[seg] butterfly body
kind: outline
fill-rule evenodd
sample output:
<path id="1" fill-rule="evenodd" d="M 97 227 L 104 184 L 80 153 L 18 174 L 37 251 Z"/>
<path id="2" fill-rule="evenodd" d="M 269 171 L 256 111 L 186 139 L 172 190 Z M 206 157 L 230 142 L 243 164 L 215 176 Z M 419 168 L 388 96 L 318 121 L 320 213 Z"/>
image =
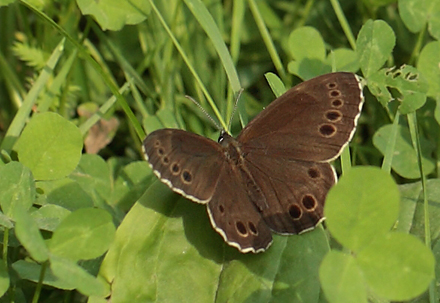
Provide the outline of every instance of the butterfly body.
<path id="1" fill-rule="evenodd" d="M 237 248 L 242 252 L 262 252 L 272 243 L 272 232 L 283 234 L 297 234 L 314 228 L 323 218 L 323 206 L 328 190 L 336 181 L 335 171 L 328 162 L 337 157 L 352 137 L 363 101 L 362 92 L 357 76 L 350 73 L 334 73 L 321 76 L 299 84 L 274 101 L 243 129 L 236 139 L 222 131 L 218 143 L 195 134 L 175 129 L 163 129 L 152 132 L 144 141 L 143 147 L 147 159 L 159 179 L 175 191 L 196 202 L 206 204 L 212 225 L 228 244 Z"/>

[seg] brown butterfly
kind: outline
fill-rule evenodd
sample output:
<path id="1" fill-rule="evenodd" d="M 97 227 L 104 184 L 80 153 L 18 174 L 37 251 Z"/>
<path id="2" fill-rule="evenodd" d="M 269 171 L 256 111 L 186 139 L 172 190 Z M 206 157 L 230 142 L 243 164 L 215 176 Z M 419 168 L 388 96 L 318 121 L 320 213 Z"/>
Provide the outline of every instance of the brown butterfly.
<path id="1" fill-rule="evenodd" d="M 353 136 L 363 103 L 362 87 L 359 79 L 354 73 L 338 72 L 320 76 L 304 82 L 292 88 L 274 101 L 248 124 L 235 139 L 225 132 L 221 132 L 218 143 L 204 137 L 178 129 L 163 129 L 152 132 L 142 143 L 146 158 L 158 178 L 176 192 L 193 201 L 206 205 L 212 225 L 228 244 L 237 248 L 243 253 L 264 251 L 272 242 L 272 232 L 286 235 L 300 233 L 312 229 L 323 220 L 323 207 L 327 193 L 336 181 L 335 171 L 329 163 L 337 157 Z"/>

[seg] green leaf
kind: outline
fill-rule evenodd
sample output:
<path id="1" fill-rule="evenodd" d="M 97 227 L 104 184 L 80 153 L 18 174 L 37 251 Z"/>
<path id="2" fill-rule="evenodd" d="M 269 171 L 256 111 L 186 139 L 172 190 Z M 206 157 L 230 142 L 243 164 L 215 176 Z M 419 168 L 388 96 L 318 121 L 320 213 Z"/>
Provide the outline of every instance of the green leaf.
<path id="1" fill-rule="evenodd" d="M 326 297 L 330 303 L 349 303 L 353 302 L 362 303 L 368 303 L 367 294 L 363 275 L 357 264 L 356 260 L 353 256 L 336 251 L 333 250 L 328 253 L 322 262 L 319 273 L 321 284 Z"/>
<path id="2" fill-rule="evenodd" d="M 399 0 L 398 3 L 399 12 L 403 22 L 405 25 L 411 32 L 416 33 L 420 32 L 425 25 L 429 22 L 429 29 L 432 35 L 438 39 L 440 38 L 440 22 L 438 21 L 440 17 L 440 2 L 436 1 L 428 0 Z"/>
<path id="3" fill-rule="evenodd" d="M 296 29 L 290 33 L 288 43 L 288 47 L 290 54 L 296 61 L 300 61 L 306 58 L 312 59 L 313 58 L 323 62 L 326 56 L 326 51 L 324 41 L 321 35 L 315 28 L 309 26 L 305 26 Z"/>
<path id="4" fill-rule="evenodd" d="M 401 197 L 401 206 L 396 228 L 395 230 L 397 231 L 409 233 L 413 225 L 414 218 L 418 201 L 419 201 L 422 188 L 421 182 L 412 183 L 399 185 L 399 189 Z M 431 192 L 429 188 L 427 192 Z"/>
<path id="5" fill-rule="evenodd" d="M 157 180 L 147 191 L 141 199 L 145 205 L 139 203 L 135 204 L 119 226 L 116 233 L 115 241 L 106 255 L 101 267 L 100 273 L 108 282 L 112 284 L 112 302 L 116 303 L 121 302 L 133 302 L 137 301 L 142 302 L 155 301 L 157 297 L 157 262 L 161 245 L 161 236 L 165 223 L 176 205 L 176 195 L 164 184 Z M 196 264 L 198 259 L 193 259 Z M 173 279 L 172 274 L 168 278 Z M 184 203 L 190 203 L 186 201 L 181 201 Z"/>
<path id="6" fill-rule="evenodd" d="M 70 214 L 70 211 L 64 208 L 57 205 L 49 204 L 41 207 L 31 213 L 31 217 L 35 220 L 39 229 L 50 231 L 54 231 L 62 220 Z"/>
<path id="7" fill-rule="evenodd" d="M 368 86 L 370 90 L 378 99 L 381 104 L 385 107 L 389 101 L 394 100 L 387 88 L 392 88 L 397 89 L 400 94 L 397 98 L 400 103 L 399 109 L 402 114 L 407 114 L 416 110 L 423 106 L 426 101 L 426 94 L 428 90 L 428 82 L 413 66 L 406 65 L 397 70 L 389 69 L 383 69 L 371 75 L 368 79 Z"/>
<path id="8" fill-rule="evenodd" d="M 53 234 L 50 244 L 50 252 L 59 256 L 76 261 L 81 259 L 86 260 L 96 258 L 100 256 L 107 251 L 114 238 L 115 228 L 110 215 L 102 209 L 87 208 L 77 210 L 68 215 L 59 225 Z"/>
<path id="9" fill-rule="evenodd" d="M 77 3 L 81 11 L 85 15 L 92 15 L 100 25 L 103 30 L 107 30 L 107 29 L 116 31 L 122 29 L 123 26 L 128 24 L 131 25 L 137 24 L 145 20 L 147 15 L 149 15 L 151 9 L 148 1 L 136 0 L 127 1 L 111 0 L 90 1 L 84 0 L 78 0 Z"/>
<path id="10" fill-rule="evenodd" d="M 434 41 L 425 45 L 419 55 L 417 64 L 417 68 L 427 81 L 429 86 L 427 93 L 428 96 L 435 98 L 440 96 L 440 71 L 439 67 L 440 63 L 440 41 Z M 440 121 L 439 119 L 436 121 Z"/>
<path id="11" fill-rule="evenodd" d="M 68 210 L 73 211 L 82 208 L 93 207 L 93 201 L 91 197 L 79 184 L 79 183 L 69 178 L 61 178 L 63 179 L 48 181 L 41 181 L 36 183 L 40 195 L 35 203 L 41 205 L 51 204 L 60 206 Z"/>
<path id="12" fill-rule="evenodd" d="M 324 212 L 327 219 L 326 224 L 333 237 L 344 246 L 356 252 L 360 251 L 376 237 L 380 235 L 388 232 L 395 222 L 397 218 L 399 210 L 399 191 L 394 181 L 389 174 L 375 167 L 354 167 L 348 173 L 344 174 L 338 182 L 329 192 L 326 201 Z"/>
<path id="13" fill-rule="evenodd" d="M 127 165 L 119 172 L 114 185 L 114 191 L 110 203 L 112 205 L 117 205 L 119 208 L 129 210 L 136 201 L 144 194 L 145 190 L 153 181 L 154 176 L 146 161 L 136 161 L 138 162 L 133 162 Z"/>
<path id="14" fill-rule="evenodd" d="M 9 288 L 10 286 L 10 280 L 7 268 L 5 266 L 4 260 L 2 259 L 0 259 L 0 297 L 4 295 Z"/>
<path id="15" fill-rule="evenodd" d="M 324 61 L 326 57 L 326 51 L 324 41 L 318 31 L 312 27 L 305 26 L 294 30 L 289 36 L 288 45 L 288 50 L 295 61 L 290 62 L 288 66 L 289 72 L 298 76 L 304 80 L 307 80 L 330 71 L 331 70 L 330 66 L 326 65 Z"/>
<path id="16" fill-rule="evenodd" d="M 359 70 L 359 64 L 358 57 L 356 52 L 350 49 L 343 48 L 339 48 L 334 50 L 330 53 L 325 61 L 327 65 L 332 67 L 332 71 L 340 71 L 355 72 Z"/>
<path id="17" fill-rule="evenodd" d="M 429 202 L 428 210 L 429 216 L 429 227 L 432 240 L 438 240 L 440 236 L 440 179 L 435 179 L 427 180 L 426 185 L 428 194 L 427 198 Z M 417 236 L 422 239 L 425 237 L 425 209 L 422 197 L 417 201 L 415 213 L 413 219 L 413 223 L 411 233 Z M 420 196 L 422 193 L 420 191 Z"/>
<path id="18" fill-rule="evenodd" d="M 8 218 L 16 219 L 16 210 L 27 211 L 32 205 L 36 195 L 35 184 L 31 171 L 20 163 L 18 162 L 11 162 L 3 166 L 0 166 L 0 204 L 3 212 Z"/>
<path id="19" fill-rule="evenodd" d="M 408 129 L 399 125 L 398 128 L 398 132 L 395 144 L 395 149 L 392 161 L 392 168 L 396 173 L 405 178 L 411 179 L 420 178 L 420 171 L 418 165 L 418 160 L 416 154 L 416 152 L 412 146 L 410 134 Z M 388 145 L 393 125 L 385 125 L 376 132 L 373 137 L 373 145 L 383 154 L 385 154 L 387 143 Z M 432 144 L 423 137 L 420 138 L 422 153 L 422 164 L 425 174 L 431 173 L 435 167 L 433 159 L 429 156 L 432 152 L 433 148 Z"/>
<path id="20" fill-rule="evenodd" d="M 45 65 L 51 54 L 45 52 L 39 48 L 32 47 L 24 43 L 15 42 L 12 48 L 14 54 L 22 60 L 26 62 L 29 66 L 33 66 L 38 69 L 42 69 Z"/>
<path id="21" fill-rule="evenodd" d="M 49 253 L 48 249 L 38 228 L 33 218 L 25 211 L 16 211 L 16 218 L 15 233 L 17 238 L 20 242 L 26 249 L 33 259 L 39 262 L 43 262 L 47 260 L 49 256 L 48 253 Z"/>
<path id="22" fill-rule="evenodd" d="M 274 236 L 274 243 L 267 251 L 261 254 L 241 254 L 234 250 L 232 254 L 232 260 L 225 264 L 220 276 L 216 298 L 220 302 L 291 302 L 293 297 L 295 302 L 319 302 L 320 285 L 318 280 L 319 266 L 324 256 L 328 251 L 328 244 L 326 232 L 320 227 L 310 232 L 294 236 Z"/>
<path id="23" fill-rule="evenodd" d="M 30 168 L 36 180 L 50 180 L 62 178 L 71 173 L 78 163 L 81 155 L 83 145 L 82 136 L 78 128 L 71 122 L 57 114 L 49 112 L 34 115 L 23 131 L 15 146 L 20 161 L 26 166 Z"/>
<path id="24" fill-rule="evenodd" d="M 270 86 L 276 97 L 277 98 L 287 91 L 285 87 L 284 84 L 278 76 L 273 73 L 266 73 L 265 76 Z"/>
<path id="25" fill-rule="evenodd" d="M 356 50 L 359 57 L 359 61 L 363 75 L 367 78 L 381 68 L 390 56 L 395 44 L 395 36 L 393 31 L 387 23 L 381 20 L 371 21 L 373 20 L 368 20 L 362 27 L 358 35 L 356 43 Z"/>
<path id="26" fill-rule="evenodd" d="M 10 229 L 13 228 L 14 225 L 13 224 L 9 217 L 0 212 L 0 225 Z"/>
<path id="27" fill-rule="evenodd" d="M 108 165 L 99 155 L 83 154 L 78 165 L 69 177 L 77 182 L 81 187 L 92 199 L 95 206 L 102 206 L 104 201 L 108 201 L 112 195 L 111 177 Z"/>
<path id="28" fill-rule="evenodd" d="M 380 296 L 395 301 L 402 301 L 412 299 L 424 292 L 434 277 L 434 270 L 435 260 L 431 250 L 424 245 L 420 240 L 411 235 L 395 232 L 391 232 L 384 235 L 378 235 L 373 242 L 358 253 L 357 258 L 360 267 L 369 286 Z"/>
<path id="29" fill-rule="evenodd" d="M 320 288 L 318 278 L 319 265 L 328 248 L 328 242 L 324 231 L 320 229 L 298 236 L 287 237 L 275 235 L 275 242 L 265 254 L 241 254 L 235 248 L 229 247 L 213 229 L 207 216 L 205 206 L 190 202 L 173 194 L 163 183 L 155 182 L 140 200 L 141 204 L 135 204 L 118 229 L 115 242 L 106 257 L 101 268 L 101 273 L 112 285 L 112 302 L 133 301 L 201 302 L 230 300 L 241 302 L 244 297 L 253 302 L 266 302 L 266 297 L 278 302 L 289 300 L 294 296 L 303 297 L 306 302 L 318 302 Z M 223 264 L 224 259 L 231 260 Z"/>
<path id="30" fill-rule="evenodd" d="M 71 260 L 62 258 L 55 255 L 51 255 L 50 260 L 50 267 L 54 275 L 61 279 L 63 282 L 73 286 L 80 292 L 85 295 L 90 296 L 107 296 L 109 293 L 109 289 L 108 285 L 105 285 L 104 282 L 98 279 L 91 275 L 81 267 Z"/>
<path id="31" fill-rule="evenodd" d="M 37 283 L 39 280 L 41 274 L 42 266 L 39 264 L 23 260 L 19 260 L 12 264 L 12 268 L 17 272 L 21 279 L 28 280 Z M 45 275 L 44 274 L 43 284 L 55 287 L 61 289 L 71 290 L 74 289 L 74 286 L 65 281 L 64 281 L 57 277 L 53 274 L 50 268 L 46 268 Z"/>

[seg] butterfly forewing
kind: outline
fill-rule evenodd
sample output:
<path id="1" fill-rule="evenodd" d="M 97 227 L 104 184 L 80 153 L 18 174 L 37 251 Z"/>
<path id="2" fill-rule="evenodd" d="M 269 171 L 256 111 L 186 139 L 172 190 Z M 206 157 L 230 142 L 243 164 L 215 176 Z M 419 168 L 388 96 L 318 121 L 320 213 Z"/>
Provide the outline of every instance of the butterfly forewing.
<path id="1" fill-rule="evenodd" d="M 256 153 L 270 157 L 284 157 L 298 160 L 315 161 L 330 161 L 339 155 L 342 149 L 352 137 L 360 112 L 363 100 L 362 94 L 357 76 L 351 73 L 334 73 L 321 76 L 302 83 L 292 88 L 273 102 L 244 128 L 237 139 L 242 145 L 243 153 Z"/>
<path id="2" fill-rule="evenodd" d="M 212 196 L 217 185 L 218 180 L 221 168 L 225 162 L 225 158 L 220 145 L 213 141 L 198 135 L 175 129 L 163 129 L 152 132 L 144 141 L 143 146 L 145 155 L 156 175 L 173 190 L 194 201 L 200 203 L 207 203 Z"/>

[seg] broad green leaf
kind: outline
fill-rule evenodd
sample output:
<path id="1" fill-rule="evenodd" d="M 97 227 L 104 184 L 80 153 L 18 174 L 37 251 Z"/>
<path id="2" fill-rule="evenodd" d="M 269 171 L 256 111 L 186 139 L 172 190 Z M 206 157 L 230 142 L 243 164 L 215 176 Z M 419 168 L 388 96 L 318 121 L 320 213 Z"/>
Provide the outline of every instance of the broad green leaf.
<path id="1" fill-rule="evenodd" d="M 156 115 L 161 122 L 164 127 L 167 128 L 179 128 L 179 125 L 175 117 L 174 109 L 164 108 L 166 109 L 161 109 L 156 112 Z M 175 106 L 174 103 L 173 106 Z"/>
<path id="2" fill-rule="evenodd" d="M 136 0 L 127 1 L 111 0 L 92 1 L 82 0 L 78 0 L 77 3 L 81 11 L 85 15 L 92 15 L 100 25 L 103 30 L 109 29 L 114 31 L 122 29 L 123 26 L 137 24 L 145 20 L 151 9 L 148 1 Z"/>
<path id="3" fill-rule="evenodd" d="M 416 153 L 412 145 L 409 130 L 402 126 L 398 126 L 398 135 L 395 144 L 395 149 L 392 161 L 392 168 L 396 173 L 405 178 L 412 179 L 419 178 L 420 176 Z M 385 153 L 387 144 L 389 144 L 389 139 L 393 125 L 385 125 L 376 132 L 373 137 L 373 144 L 383 154 Z M 428 174 L 433 171 L 434 167 L 433 159 L 429 156 L 433 149 L 433 145 L 421 136 L 420 139 L 422 150 L 422 164 L 425 174 Z"/>
<path id="4" fill-rule="evenodd" d="M 112 192 L 111 181 L 111 177 L 108 165 L 99 155 L 83 154 L 78 165 L 75 170 L 69 177 L 77 182 L 81 187 L 93 200 L 95 206 L 103 206 L 105 201 L 109 200 Z"/>
<path id="5" fill-rule="evenodd" d="M 133 206 L 120 225 L 117 230 L 114 243 L 106 255 L 101 267 L 100 273 L 108 282 L 112 284 L 112 302 L 116 303 L 121 302 L 146 302 L 155 301 L 157 297 L 157 263 L 161 241 L 162 231 L 167 220 L 176 205 L 176 195 L 165 185 L 159 181 L 157 181 L 150 186 L 145 194 L 140 200 L 143 204 L 138 203 Z M 186 201 L 181 201 L 184 203 L 190 203 Z"/>
<path id="6" fill-rule="evenodd" d="M 109 203 L 113 205 L 118 205 L 119 208 L 125 209 L 128 211 L 135 202 L 142 196 L 146 189 L 153 181 L 154 176 L 146 161 L 137 161 L 129 164 L 119 171 L 117 178 L 114 184 L 114 192 Z"/>
<path id="7" fill-rule="evenodd" d="M 44 205 L 31 213 L 31 216 L 35 221 L 39 229 L 50 231 L 54 231 L 62 220 L 70 214 L 70 211 L 60 206 L 52 204 Z"/>
<path id="8" fill-rule="evenodd" d="M 16 1 L 14 0 L 0 0 L 0 6 L 7 6 L 7 5 L 12 3 Z"/>
<path id="9" fill-rule="evenodd" d="M 107 251 L 114 238 L 115 228 L 110 215 L 105 211 L 101 209 L 91 208 L 83 208 L 75 211 L 68 215 L 59 225 L 53 234 L 50 244 L 50 251 L 58 256 L 76 261 L 79 260 L 85 260 L 97 258 Z"/>
<path id="10" fill-rule="evenodd" d="M 425 45 L 419 55 L 417 64 L 417 68 L 427 81 L 429 85 L 427 95 L 435 98 L 440 96 L 440 67 L 439 69 L 440 61 L 440 41 L 434 41 Z M 436 120 L 440 123 L 439 119 Z"/>
<path id="11" fill-rule="evenodd" d="M 10 286 L 10 280 L 7 268 L 5 266 L 4 260 L 2 259 L 0 259 L 0 297 L 4 295 L 9 288 Z"/>
<path id="12" fill-rule="evenodd" d="M 356 52 L 350 49 L 343 48 L 339 48 L 334 50 L 330 53 L 325 61 L 326 65 L 331 66 L 333 71 L 345 71 L 354 73 L 359 70 L 359 64 L 358 57 Z"/>
<path id="13" fill-rule="evenodd" d="M 156 115 L 146 115 L 142 122 L 143 126 L 146 131 L 147 135 L 155 130 L 160 129 L 165 127 Z"/>
<path id="14" fill-rule="evenodd" d="M 93 207 L 93 201 L 91 197 L 79 184 L 79 183 L 69 178 L 63 178 L 58 180 L 46 181 L 41 181 L 36 183 L 37 189 L 38 187 L 39 196 L 35 204 L 42 205 L 51 204 L 60 206 L 71 211 L 73 211 L 82 208 Z"/>
<path id="15" fill-rule="evenodd" d="M 266 73 L 265 76 L 271 88 L 274 93 L 276 98 L 277 98 L 287 91 L 285 87 L 284 84 L 278 76 L 273 73 Z"/>
<path id="16" fill-rule="evenodd" d="M 180 197 L 172 212 L 171 217 L 167 218 L 162 227 L 159 237 L 155 236 L 150 241 L 157 239 L 157 257 L 155 274 L 157 278 L 157 301 L 184 302 L 205 302 L 212 301 L 215 297 L 220 269 L 220 265 L 224 242 L 211 226 L 204 205 L 196 204 Z M 180 287 L 180 291 L 173 291 Z"/>
<path id="17" fill-rule="evenodd" d="M 399 210 L 399 191 L 394 181 L 390 175 L 376 167 L 354 167 L 348 173 L 344 174 L 338 182 L 329 192 L 326 201 L 324 212 L 327 218 L 326 223 L 329 230 L 334 238 L 344 246 L 356 252 L 360 251 L 376 237 L 389 231 L 395 222 L 397 218 Z"/>
<path id="18" fill-rule="evenodd" d="M 31 256 L 34 259 L 39 262 L 43 262 L 47 260 L 49 256 L 48 254 L 49 252 L 45 242 L 33 218 L 25 211 L 16 211 L 16 218 L 15 233 L 17 238 Z"/>
<path id="19" fill-rule="evenodd" d="M 52 180 L 62 178 L 66 176 L 74 170 L 80 160 L 83 145 L 82 136 L 78 128 L 71 122 L 57 114 L 49 112 L 34 115 L 30 121 L 24 129 L 15 146 L 20 162 L 30 168 L 36 180 Z"/>
<path id="20" fill-rule="evenodd" d="M 39 280 L 41 274 L 42 266 L 39 264 L 23 260 L 19 260 L 12 264 L 12 268 L 17 272 L 20 278 L 31 281 L 37 283 Z M 46 268 L 44 277 L 43 284 L 55 287 L 61 289 L 71 290 L 74 289 L 74 286 L 65 281 L 60 279 L 53 274 L 50 268 Z"/>
<path id="21" fill-rule="evenodd" d="M 413 225 L 415 218 L 416 207 L 419 201 L 421 193 L 422 187 L 421 182 L 414 182 L 416 183 L 403 184 L 399 185 L 399 189 L 401 197 L 401 206 L 399 216 L 395 230 L 397 231 L 409 233 Z M 427 191 L 430 192 L 430 190 Z"/>
<path id="22" fill-rule="evenodd" d="M 266 252 L 258 254 L 241 254 L 237 251 L 231 249 L 232 260 L 225 264 L 221 273 L 218 286 L 217 297 L 217 302 L 308 302 L 312 303 L 319 301 L 320 284 L 318 278 L 319 266 L 324 256 L 328 251 L 328 244 L 327 237 L 321 226 L 312 231 L 294 236 L 274 236 L 274 243 Z"/>
<path id="23" fill-rule="evenodd" d="M 305 27 L 301 27 L 291 32 L 288 42 L 288 49 L 294 61 L 290 62 L 288 66 L 289 72 L 298 76 L 304 80 L 307 80 L 317 76 L 331 71 L 331 67 L 325 64 L 324 61 L 326 57 L 326 51 L 324 42 L 319 32 L 315 28 L 306 26 Z"/>
<path id="24" fill-rule="evenodd" d="M 427 13 L 429 13 L 427 10 L 427 4 L 435 1 L 427 0 L 416 0 L 418 1 L 410 0 L 399 0 L 398 3 L 399 12 L 402 20 L 406 26 L 411 32 L 416 33 L 420 31 L 425 25 L 427 21 Z"/>
<path id="25" fill-rule="evenodd" d="M 387 70 L 383 69 L 371 75 L 368 79 L 368 86 L 371 92 L 377 97 L 379 102 L 385 107 L 393 98 L 388 89 L 391 88 L 398 90 L 400 94 L 397 99 L 400 103 L 399 109 L 402 114 L 407 114 L 416 110 L 423 106 L 426 101 L 426 94 L 428 90 L 428 82 L 413 66 L 406 65 L 397 70 L 391 69 Z"/>
<path id="26" fill-rule="evenodd" d="M 429 24 L 428 28 L 429 28 L 431 34 L 438 39 L 440 38 L 440 23 L 438 20 L 440 17 L 440 2 L 435 0 L 399 0 L 398 3 L 399 12 L 403 22 L 410 31 L 414 33 L 418 33 L 427 23 Z"/>
<path id="27" fill-rule="evenodd" d="M 112 302 L 123 302 L 127 300 L 185 302 L 201 302 L 214 301 L 216 297 L 219 302 L 233 298 L 238 302 L 245 298 L 254 302 L 264 301 L 268 297 L 281 302 L 296 296 L 305 298 L 305 302 L 318 302 L 319 296 L 318 268 L 322 258 L 328 250 L 328 244 L 324 231 L 320 229 L 298 236 L 287 237 L 275 236 L 275 242 L 265 254 L 241 254 L 235 248 L 229 247 L 213 229 L 207 216 L 205 207 L 178 197 L 160 182 L 155 182 L 141 199 L 142 204 L 135 204 L 118 229 L 115 242 L 106 257 L 101 268 L 101 273 L 112 285 Z M 221 265 L 225 258 L 230 260 L 227 264 Z"/>
<path id="28" fill-rule="evenodd" d="M 313 78 L 323 74 L 330 73 L 331 71 L 331 66 L 315 58 L 305 58 L 300 61 L 291 61 L 288 65 L 288 69 L 289 73 L 293 74 L 305 81 Z"/>
<path id="29" fill-rule="evenodd" d="M 325 296 L 330 303 L 350 303 L 354 302 L 361 303 L 368 303 L 366 287 L 362 272 L 358 266 L 355 257 L 333 250 L 327 254 L 322 262 L 319 273 L 321 283 Z"/>
<path id="30" fill-rule="evenodd" d="M 7 228 L 13 228 L 14 225 L 13 224 L 10 218 L 4 214 L 0 212 L 0 225 Z"/>
<path id="31" fill-rule="evenodd" d="M 22 164 L 18 162 L 11 162 L 0 167 L 0 204 L 3 212 L 8 218 L 16 219 L 16 210 L 27 211 L 32 206 L 36 193 L 34 179 L 30 170 Z"/>
<path id="32" fill-rule="evenodd" d="M 369 286 L 372 290 L 380 296 L 393 301 L 402 301 L 414 298 L 427 290 L 429 284 L 434 277 L 434 273 L 435 259 L 430 249 L 425 246 L 422 242 L 412 235 L 396 232 L 391 232 L 384 235 L 377 235 L 376 239 L 358 253 L 357 258 L 358 263 Z"/>
<path id="33" fill-rule="evenodd" d="M 74 262 L 68 259 L 63 258 L 55 255 L 51 255 L 50 260 L 50 267 L 54 275 L 64 282 L 75 287 L 78 291 L 87 296 L 95 295 L 96 296 L 105 296 L 109 295 L 109 287 L 102 280 L 98 279 L 91 275 L 85 270 Z"/>
<path id="34" fill-rule="evenodd" d="M 428 203 L 429 223 L 431 238 L 435 240 L 439 239 L 440 235 L 440 179 L 435 179 L 427 180 L 426 184 L 428 196 L 427 195 Z M 411 233 L 423 239 L 425 236 L 425 210 L 423 201 L 422 197 L 422 193 L 420 193 L 421 197 L 417 202 L 415 211 L 413 219 L 413 224 L 411 227 Z"/>
<path id="35" fill-rule="evenodd" d="M 365 77 L 367 78 L 381 68 L 389 57 L 395 45 L 395 36 L 393 31 L 387 23 L 381 20 L 371 21 L 373 20 L 368 20 L 362 27 L 358 35 L 356 43 L 356 50 L 358 54 L 360 66 Z"/>
<path id="36" fill-rule="evenodd" d="M 290 54 L 296 61 L 300 61 L 306 58 L 312 59 L 313 58 L 323 62 L 326 56 L 326 51 L 324 42 L 321 35 L 314 27 L 305 26 L 296 29 L 290 33 L 288 42 Z"/>

